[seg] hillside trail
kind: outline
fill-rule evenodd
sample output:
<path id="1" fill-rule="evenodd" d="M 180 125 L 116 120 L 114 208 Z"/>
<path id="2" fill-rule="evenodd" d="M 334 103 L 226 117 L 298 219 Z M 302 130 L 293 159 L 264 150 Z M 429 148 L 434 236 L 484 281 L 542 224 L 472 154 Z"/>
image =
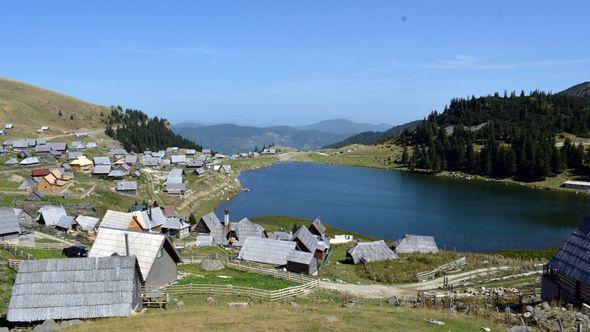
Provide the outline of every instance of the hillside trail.
<path id="1" fill-rule="evenodd" d="M 49 239 L 55 241 L 55 242 L 59 242 L 71 245 L 73 245 L 75 244 L 71 242 L 42 232 L 36 231 L 34 233 L 34 237 L 37 238 Z"/>
<path id="2" fill-rule="evenodd" d="M 443 286 L 445 277 L 450 285 L 456 285 L 461 282 L 476 277 L 494 273 L 503 270 L 511 268 L 507 266 L 500 266 L 502 267 L 485 268 L 473 270 L 445 276 L 423 282 L 419 282 L 406 284 L 392 285 L 374 284 L 364 285 L 344 283 L 340 283 L 321 281 L 319 286 L 325 289 L 334 290 L 341 292 L 348 293 L 355 296 L 367 298 L 386 298 L 394 296 L 400 297 L 417 295 L 419 291 L 436 289 Z"/>
<path id="3" fill-rule="evenodd" d="M 77 135 L 75 134 L 77 133 L 65 133 L 67 134 L 63 134 L 57 135 L 44 137 L 45 139 L 50 140 L 58 138 L 73 136 Z M 105 132 L 105 129 L 100 129 L 102 130 L 88 131 L 87 133 L 89 136 L 92 135 Z"/>

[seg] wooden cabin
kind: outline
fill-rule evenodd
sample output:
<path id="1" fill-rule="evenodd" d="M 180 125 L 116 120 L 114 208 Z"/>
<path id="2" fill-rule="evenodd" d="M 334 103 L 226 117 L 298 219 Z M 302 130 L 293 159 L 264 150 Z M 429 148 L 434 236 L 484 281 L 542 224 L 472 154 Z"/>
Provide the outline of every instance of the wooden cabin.
<path id="1" fill-rule="evenodd" d="M 590 218 L 585 217 L 576 230 L 571 234 L 563 245 L 552 258 L 544 267 L 543 272 L 541 288 L 541 298 L 545 301 L 560 301 L 578 306 L 584 303 L 590 303 L 590 257 L 588 254 L 590 251 Z"/>

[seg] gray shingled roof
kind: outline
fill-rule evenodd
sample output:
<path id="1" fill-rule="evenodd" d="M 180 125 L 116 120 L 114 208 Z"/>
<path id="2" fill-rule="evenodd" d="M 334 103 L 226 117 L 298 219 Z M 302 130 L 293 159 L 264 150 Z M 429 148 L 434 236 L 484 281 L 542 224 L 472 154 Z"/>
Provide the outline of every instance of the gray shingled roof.
<path id="1" fill-rule="evenodd" d="M 273 233 L 270 238 L 272 239 L 279 240 L 287 241 L 291 241 L 293 237 L 293 235 L 291 232 L 277 231 Z"/>
<path id="2" fill-rule="evenodd" d="M 292 262 L 303 264 L 310 265 L 315 258 L 313 253 L 312 255 L 312 253 L 295 250 L 294 250 L 287 256 L 287 261 Z"/>
<path id="3" fill-rule="evenodd" d="M 116 184 L 116 190 L 119 191 L 132 191 L 137 190 L 137 182 L 135 181 L 118 181 Z"/>
<path id="4" fill-rule="evenodd" d="M 316 229 L 319 234 L 317 235 L 321 235 L 325 234 L 326 230 L 325 226 L 323 224 L 319 218 L 316 218 L 312 223 L 309 228 L 311 229 L 312 227 Z"/>
<path id="5" fill-rule="evenodd" d="M 8 234 L 20 233 L 21 229 L 18 216 L 14 208 L 0 208 L 0 236 Z"/>
<path id="6" fill-rule="evenodd" d="M 318 248 L 319 246 L 318 244 L 319 240 L 306 228 L 302 225 L 296 232 L 293 236 L 293 240 L 297 239 L 302 243 L 305 248 L 299 248 L 299 249 L 313 253 L 317 250 L 323 250 L 326 248 Z"/>
<path id="7" fill-rule="evenodd" d="M 77 258 L 38 260 L 23 261 L 20 265 L 14 284 L 8 310 L 7 320 L 13 322 L 20 322 L 41 321 L 49 319 L 75 319 L 129 316 L 133 310 L 141 309 L 140 292 L 137 282 L 142 280 L 138 270 L 138 264 L 134 256 L 116 256 L 112 257 Z"/>
<path id="8" fill-rule="evenodd" d="M 584 217 L 577 229 L 573 231 L 566 241 L 547 264 L 549 268 L 558 270 L 562 274 L 570 277 L 587 285 L 590 284 L 590 258 L 589 254 L 590 250 L 590 218 Z"/>
<path id="9" fill-rule="evenodd" d="M 391 260 L 399 258 L 387 245 L 382 239 L 381 241 L 365 242 L 359 242 L 353 247 L 347 251 L 347 256 L 351 257 L 356 265 L 361 262 L 366 262 L 366 263 L 378 261 L 384 261 Z"/>
<path id="10" fill-rule="evenodd" d="M 153 207 L 150 209 L 151 213 L 151 215 L 146 209 L 145 211 L 141 211 L 141 216 L 144 223 L 147 229 L 148 228 L 149 229 L 161 226 L 165 223 L 167 218 L 166 217 L 160 207 Z"/>
<path id="11" fill-rule="evenodd" d="M 439 251 L 433 236 L 428 236 L 412 235 L 406 234 L 398 243 L 395 249 L 396 253 L 412 253 L 416 252 L 423 253 L 435 253 Z"/>
<path id="12" fill-rule="evenodd" d="M 105 227 L 123 229 L 127 229 L 129 225 L 133 219 L 133 215 L 131 213 L 119 212 L 120 211 L 107 210 L 105 214 L 102 219 L 100 226 Z"/>
<path id="13" fill-rule="evenodd" d="M 251 237 L 255 237 L 259 238 L 264 237 L 265 232 L 265 228 L 257 224 L 252 222 L 246 218 L 245 218 L 236 223 L 231 223 L 230 228 L 235 231 L 238 238 L 238 241 L 233 245 L 237 246 L 241 246 L 247 238 Z"/>
<path id="14" fill-rule="evenodd" d="M 255 237 L 248 237 L 244 242 L 242 247 L 238 256 L 239 259 L 269 264 L 279 265 L 283 265 L 287 264 L 287 259 L 295 248 L 296 244 L 295 242 L 275 240 L 271 239 Z"/>
<path id="15" fill-rule="evenodd" d="M 111 165 L 111 161 L 109 157 L 105 156 L 97 156 L 99 157 L 94 157 L 93 160 L 95 166 L 98 165 Z"/>
<path id="16" fill-rule="evenodd" d="M 119 255 L 126 255 L 125 233 L 128 235 L 129 250 L 129 254 L 137 257 L 142 274 L 147 279 L 152 266 L 157 257 L 159 250 L 163 248 L 167 251 L 172 258 L 177 263 L 181 261 L 180 257 L 174 248 L 172 244 L 165 235 L 161 234 L 108 228 L 101 226 L 98 232 L 97 236 L 89 253 L 89 257 L 107 257 L 115 253 Z"/>
<path id="17" fill-rule="evenodd" d="M 166 221 L 162 224 L 162 228 L 178 230 L 184 229 L 190 227 L 190 225 L 179 218 L 175 218 L 173 217 L 171 218 L 166 218 Z"/>
<path id="18" fill-rule="evenodd" d="M 58 222 L 61 217 L 67 214 L 66 210 L 61 206 L 57 206 L 47 205 L 42 207 L 37 211 L 42 215 L 40 216 L 42 216 L 46 226 L 55 226 Z"/>
<path id="19" fill-rule="evenodd" d="M 63 215 L 63 217 L 62 215 L 58 221 L 57 220 L 56 226 L 65 229 L 69 229 L 74 222 L 74 217 Z"/>
<path id="20" fill-rule="evenodd" d="M 78 216 L 77 216 L 75 220 L 78 225 L 85 231 L 90 231 L 94 230 L 97 226 L 100 220 L 97 218 L 88 216 L 80 215 Z"/>
<path id="21" fill-rule="evenodd" d="M 93 174 L 102 175 L 108 175 L 111 171 L 111 166 L 109 165 L 96 165 L 93 170 Z"/>

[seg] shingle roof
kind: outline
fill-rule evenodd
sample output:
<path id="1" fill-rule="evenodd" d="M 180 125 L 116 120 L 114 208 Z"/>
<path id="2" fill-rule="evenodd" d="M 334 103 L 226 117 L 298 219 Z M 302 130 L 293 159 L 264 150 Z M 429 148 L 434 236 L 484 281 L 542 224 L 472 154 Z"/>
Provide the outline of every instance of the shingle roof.
<path id="1" fill-rule="evenodd" d="M 135 257 L 129 256 L 121 257 L 78 258 L 23 261 L 20 265 L 14 284 L 8 310 L 7 321 L 20 322 L 40 321 L 50 319 L 65 319 L 128 316 L 136 307 L 140 290 L 137 286 L 137 279 L 142 280 L 138 272 L 138 265 Z"/>
<path id="2" fill-rule="evenodd" d="M 361 262 L 387 261 L 386 260 L 398 259 L 398 257 L 386 244 L 382 239 L 381 241 L 365 242 L 360 242 L 358 243 L 347 251 L 347 255 L 351 257 L 356 265 Z"/>
<path id="3" fill-rule="evenodd" d="M 292 238 L 300 241 L 305 247 L 306 248 L 300 248 L 301 250 L 308 251 L 314 254 L 317 249 L 318 251 L 318 242 L 319 242 L 315 235 L 312 234 L 308 229 L 303 226 L 301 226 L 295 233 Z"/>
<path id="4" fill-rule="evenodd" d="M 14 208 L 0 208 L 0 236 L 7 234 L 20 233 L 21 230 L 18 217 L 16 213 Z"/>
<path id="5" fill-rule="evenodd" d="M 38 157 L 28 157 L 24 159 L 20 162 L 21 165 L 25 165 L 36 164 L 40 162 Z"/>
<path id="6" fill-rule="evenodd" d="M 100 226 L 103 227 L 122 229 L 127 229 L 129 225 L 133 219 L 133 215 L 130 213 L 118 212 L 120 211 L 107 210 L 105 214 L 102 219 Z"/>
<path id="7" fill-rule="evenodd" d="M 251 237 L 255 237 L 259 238 L 264 237 L 265 228 L 257 224 L 252 222 L 246 218 L 245 218 L 236 223 L 231 223 L 231 229 L 234 230 L 239 240 L 233 245 L 238 246 L 242 245 L 247 238 Z"/>
<path id="8" fill-rule="evenodd" d="M 59 206 L 46 205 L 46 206 L 41 207 L 38 211 L 41 215 L 42 216 L 46 226 L 55 226 L 58 222 L 61 217 L 68 214 L 67 213 L 66 211 L 63 207 Z"/>
<path id="9" fill-rule="evenodd" d="M 282 241 L 264 238 L 254 237 L 248 237 L 244 242 L 242 247 L 238 256 L 239 259 L 277 265 L 283 265 L 287 264 L 287 259 L 291 253 L 295 249 L 296 243 L 288 241 Z"/>
<path id="10" fill-rule="evenodd" d="M 137 190 L 137 182 L 135 181 L 118 181 L 116 184 L 116 190 L 119 191 L 130 191 Z"/>
<path id="11" fill-rule="evenodd" d="M 151 211 L 151 214 L 146 210 L 139 212 L 135 212 L 133 213 L 138 219 L 145 227 L 147 229 L 155 228 L 161 226 L 165 223 L 166 219 L 165 215 L 159 207 L 153 207 L 148 211 Z"/>
<path id="12" fill-rule="evenodd" d="M 396 253 L 412 253 L 416 252 L 425 253 L 435 253 L 439 251 L 433 236 L 429 236 L 411 235 L 406 234 L 399 242 L 395 249 Z"/>
<path id="13" fill-rule="evenodd" d="M 81 215 L 78 215 L 75 220 L 78 225 L 85 231 L 90 231 L 94 230 L 97 226 L 100 220 L 100 219 L 93 217 Z"/>
<path id="14" fill-rule="evenodd" d="M 315 259 L 314 254 L 307 252 L 306 252 L 294 250 L 287 256 L 287 261 L 292 262 L 309 265 Z"/>
<path id="15" fill-rule="evenodd" d="M 574 230 L 562 246 L 548 263 L 549 268 L 558 270 L 562 274 L 566 275 L 587 285 L 590 284 L 590 257 L 588 254 L 590 251 L 590 218 L 584 217 L 576 230 Z"/>
<path id="16" fill-rule="evenodd" d="M 109 165 L 98 165 L 94 167 L 93 174 L 102 175 L 108 175 L 111 171 L 111 166 Z"/>
<path id="17" fill-rule="evenodd" d="M 326 230 L 325 226 L 323 224 L 319 218 L 316 218 L 309 227 L 310 231 L 314 228 L 316 229 L 319 234 L 317 235 L 320 235 L 325 234 Z M 313 234 L 313 231 L 312 232 Z"/>
<path id="18" fill-rule="evenodd" d="M 214 212 L 210 212 L 202 216 L 202 219 L 211 232 L 212 231 L 218 226 L 221 225 L 221 222 L 217 216 Z"/>
<path id="19" fill-rule="evenodd" d="M 186 155 L 172 155 L 171 158 L 171 162 L 174 163 L 186 163 L 187 161 Z"/>
<path id="20" fill-rule="evenodd" d="M 289 232 L 279 231 L 277 231 L 273 233 L 270 238 L 272 239 L 279 240 L 287 241 L 291 241 L 293 237 L 293 234 Z"/>
<path id="21" fill-rule="evenodd" d="M 56 226 L 61 228 L 68 229 L 69 229 L 74 222 L 74 217 L 64 215 L 60 217 L 60 218 L 56 224 Z"/>
<path id="22" fill-rule="evenodd" d="M 178 230 L 183 229 L 190 227 L 190 225 L 179 218 L 166 218 L 165 222 L 162 224 L 162 228 Z"/>
<path id="23" fill-rule="evenodd" d="M 99 157 L 94 157 L 93 160 L 95 165 L 111 165 L 111 161 L 109 157 L 105 156 L 97 156 Z"/>
<path id="24" fill-rule="evenodd" d="M 99 230 L 95 241 L 89 253 L 89 257 L 111 256 L 114 252 L 120 255 L 126 255 L 125 234 L 128 234 L 129 250 L 129 255 L 133 255 L 137 257 L 141 271 L 143 276 L 147 277 L 156 258 L 159 250 L 163 247 L 177 263 L 181 260 L 174 248 L 165 235 L 153 233 L 106 228 L 103 225 Z"/>

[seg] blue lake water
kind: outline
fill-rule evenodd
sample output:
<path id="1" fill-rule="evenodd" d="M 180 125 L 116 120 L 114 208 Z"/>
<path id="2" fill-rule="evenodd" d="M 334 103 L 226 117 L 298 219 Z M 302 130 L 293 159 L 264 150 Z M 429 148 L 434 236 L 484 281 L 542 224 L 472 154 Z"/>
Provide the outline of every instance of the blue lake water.
<path id="1" fill-rule="evenodd" d="M 476 251 L 487 252 L 512 248 L 546 248 L 561 244 L 585 214 L 590 216 L 590 200 L 587 195 L 529 189 L 524 187 L 483 181 L 470 181 L 391 171 L 310 163 L 280 163 L 269 167 L 240 174 L 242 185 L 252 191 L 242 193 L 218 207 L 217 213 L 221 215 L 224 209 L 229 209 L 233 220 L 244 217 L 271 215 L 285 215 L 311 218 L 320 217 L 324 222 L 346 230 L 394 240 L 406 234 L 434 235 L 439 246 L 448 250 Z"/>

